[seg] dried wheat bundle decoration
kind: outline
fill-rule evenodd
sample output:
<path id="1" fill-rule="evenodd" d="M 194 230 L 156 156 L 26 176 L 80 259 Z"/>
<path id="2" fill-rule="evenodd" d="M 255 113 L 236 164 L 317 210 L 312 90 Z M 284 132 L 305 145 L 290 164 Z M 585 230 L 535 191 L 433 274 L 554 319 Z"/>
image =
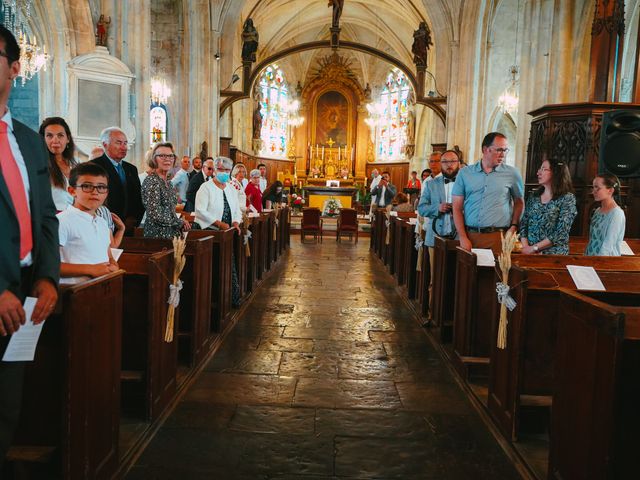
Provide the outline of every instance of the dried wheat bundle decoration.
<path id="1" fill-rule="evenodd" d="M 507 308 L 511 311 L 515 308 L 516 304 L 515 300 L 509 295 L 510 289 L 508 284 L 509 274 L 511 266 L 511 254 L 518 239 L 517 233 L 508 232 L 505 237 L 501 232 L 502 252 L 498 259 L 501 272 L 502 281 L 497 283 L 496 288 L 499 303 L 501 304 L 500 311 L 500 316 L 497 339 L 497 347 L 500 349 L 505 349 L 507 345 L 507 326 L 508 322 L 507 315 Z"/>
<path id="2" fill-rule="evenodd" d="M 423 226 L 424 226 L 424 217 L 417 215 L 416 247 L 417 252 L 418 250 L 418 255 L 416 267 L 416 271 L 421 272 L 423 264 L 423 254 L 425 234 Z"/>
<path id="3" fill-rule="evenodd" d="M 185 265 L 186 260 L 184 254 L 186 246 L 186 240 L 185 236 L 181 236 L 173 238 L 174 261 L 174 266 L 172 284 L 169 285 L 170 293 L 169 298 L 167 302 L 169 305 L 167 313 L 167 322 L 164 340 L 168 343 L 172 342 L 174 338 L 174 324 L 175 310 L 178 306 L 180 301 L 180 294 L 183 284 L 179 277 Z"/>
<path id="4" fill-rule="evenodd" d="M 245 256 L 250 258 L 251 254 L 251 250 L 250 246 L 249 241 L 253 233 L 249 230 L 249 218 L 246 212 L 242 212 L 242 217 L 241 230 L 243 237 L 243 243 L 245 247 Z"/>

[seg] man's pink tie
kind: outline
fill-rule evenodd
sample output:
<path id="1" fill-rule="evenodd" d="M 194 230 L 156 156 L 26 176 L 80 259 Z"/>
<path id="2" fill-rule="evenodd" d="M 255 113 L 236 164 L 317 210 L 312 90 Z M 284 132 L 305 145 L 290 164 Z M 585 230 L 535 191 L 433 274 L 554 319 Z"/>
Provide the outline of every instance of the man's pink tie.
<path id="1" fill-rule="evenodd" d="M 16 213 L 20 229 L 20 259 L 22 259 L 32 250 L 33 244 L 31 218 L 26 194 L 21 173 L 11 150 L 7 133 L 8 126 L 6 122 L 0 120 L 0 169 L 8 188 Z"/>

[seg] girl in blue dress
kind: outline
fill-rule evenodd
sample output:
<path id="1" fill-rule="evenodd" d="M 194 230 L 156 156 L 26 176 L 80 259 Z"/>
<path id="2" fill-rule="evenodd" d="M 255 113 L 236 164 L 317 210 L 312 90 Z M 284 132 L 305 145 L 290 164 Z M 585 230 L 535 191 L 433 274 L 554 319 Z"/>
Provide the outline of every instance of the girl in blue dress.
<path id="1" fill-rule="evenodd" d="M 600 202 L 600 207 L 596 209 L 591 219 L 589 237 L 589 241 L 586 248 L 585 255 L 598 256 L 621 256 L 620 247 L 624 237 L 626 221 L 625 214 L 615 201 L 615 197 L 620 195 L 620 182 L 616 176 L 608 173 L 604 173 L 594 177 L 592 189 L 594 200 Z"/>

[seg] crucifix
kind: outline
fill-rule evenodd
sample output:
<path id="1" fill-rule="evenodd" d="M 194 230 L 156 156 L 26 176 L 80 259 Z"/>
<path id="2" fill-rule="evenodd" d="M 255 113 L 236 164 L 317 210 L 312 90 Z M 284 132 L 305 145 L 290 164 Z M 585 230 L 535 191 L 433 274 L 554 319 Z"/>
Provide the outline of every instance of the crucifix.
<path id="1" fill-rule="evenodd" d="M 340 29 L 340 19 L 342 12 L 344 4 L 344 0 L 329 0 L 328 6 L 332 7 L 332 25 L 330 29 L 331 35 L 331 47 L 335 49 L 338 48 L 339 43 Z"/>

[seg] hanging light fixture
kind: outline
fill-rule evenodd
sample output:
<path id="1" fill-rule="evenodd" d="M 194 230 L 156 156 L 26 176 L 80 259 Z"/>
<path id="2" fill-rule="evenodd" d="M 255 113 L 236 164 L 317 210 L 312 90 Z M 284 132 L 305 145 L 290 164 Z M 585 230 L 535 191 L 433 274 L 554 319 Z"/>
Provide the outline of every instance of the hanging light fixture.
<path id="1" fill-rule="evenodd" d="M 6 28 L 17 33 L 17 39 L 20 50 L 20 71 L 18 75 L 21 79 L 21 85 L 24 86 L 27 81 L 31 79 L 41 70 L 46 71 L 46 66 L 50 56 L 46 50 L 46 46 L 40 47 L 35 36 L 30 37 L 27 33 L 27 26 L 31 17 L 31 0 L 2 0 L 1 9 L 3 17 L 3 23 Z"/>
<path id="2" fill-rule="evenodd" d="M 518 84 L 517 76 L 519 72 L 519 67 L 513 64 L 510 68 L 510 73 L 511 79 L 509 84 L 505 90 L 499 98 L 499 106 L 504 113 L 509 113 L 512 117 L 517 112 L 519 103 Z"/>
<path id="3" fill-rule="evenodd" d="M 518 77 L 519 73 L 519 67 L 517 64 L 517 53 L 519 29 L 520 5 L 520 0 L 518 0 L 517 10 L 516 29 L 514 52 L 514 62 L 509 68 L 509 80 L 506 88 L 499 98 L 498 103 L 500 109 L 505 113 L 507 113 L 513 117 L 517 113 L 519 104 L 519 81 Z"/>
<path id="4" fill-rule="evenodd" d="M 171 95 L 171 90 L 167 84 L 165 79 L 157 76 L 151 79 L 151 97 L 152 103 L 157 104 L 166 104 L 168 100 Z"/>

